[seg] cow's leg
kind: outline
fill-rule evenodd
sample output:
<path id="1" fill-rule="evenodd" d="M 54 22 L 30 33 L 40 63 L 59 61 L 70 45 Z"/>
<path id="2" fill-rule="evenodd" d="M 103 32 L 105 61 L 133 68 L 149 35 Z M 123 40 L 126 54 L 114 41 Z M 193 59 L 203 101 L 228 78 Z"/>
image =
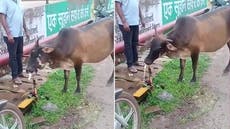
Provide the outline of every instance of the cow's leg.
<path id="1" fill-rule="evenodd" d="M 196 74 L 197 66 L 199 55 L 199 53 L 194 53 L 191 55 L 192 63 L 193 75 L 191 81 L 189 82 L 196 82 Z"/>
<path id="2" fill-rule="evenodd" d="M 64 70 L 64 78 L 65 82 L 63 87 L 62 92 L 66 92 L 67 91 L 68 83 L 70 72 L 69 70 Z"/>
<path id="3" fill-rule="evenodd" d="M 186 61 L 186 59 L 180 59 L 180 72 L 178 80 L 179 82 L 183 81 L 184 74 L 184 70 Z"/>
<path id="4" fill-rule="evenodd" d="M 230 60 L 229 58 L 229 63 L 228 64 L 224 70 L 224 73 L 222 74 L 227 74 L 230 70 Z M 227 45 L 229 49 L 230 52 L 230 41 L 228 41 Z"/>
<path id="5" fill-rule="evenodd" d="M 78 64 L 74 66 L 76 75 L 77 87 L 75 91 L 75 93 L 80 93 L 81 89 L 80 88 L 80 80 L 82 68 L 82 64 Z"/>

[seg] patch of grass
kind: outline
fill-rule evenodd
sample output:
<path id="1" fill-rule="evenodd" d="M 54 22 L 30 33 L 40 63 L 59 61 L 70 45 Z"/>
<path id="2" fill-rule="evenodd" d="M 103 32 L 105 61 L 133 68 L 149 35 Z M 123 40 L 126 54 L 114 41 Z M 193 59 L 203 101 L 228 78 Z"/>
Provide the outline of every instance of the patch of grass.
<path id="1" fill-rule="evenodd" d="M 190 81 L 192 77 L 192 73 L 191 59 L 188 59 L 186 63 L 185 69 L 184 78 L 183 82 L 177 82 L 178 77 L 180 72 L 179 63 L 178 59 L 175 59 L 169 62 L 164 65 L 164 69 L 158 73 L 156 77 L 153 80 L 155 88 L 152 93 L 148 95 L 146 103 L 145 103 L 141 105 L 142 117 L 144 129 L 146 129 L 148 124 L 147 122 L 153 117 L 154 117 L 154 114 L 146 114 L 145 115 L 144 110 L 146 107 L 156 105 L 160 107 L 164 112 L 168 113 L 172 111 L 176 108 L 180 106 L 185 100 L 190 98 L 194 95 L 199 91 L 199 81 L 204 72 L 208 67 L 209 59 L 209 57 L 204 55 L 200 55 L 199 60 L 199 62 L 197 70 L 197 83 L 191 84 Z M 162 91 L 166 91 L 173 95 L 173 100 L 169 101 L 162 101 L 157 97 L 159 93 L 164 92 Z"/>
<path id="2" fill-rule="evenodd" d="M 31 113 L 26 115 L 27 127 L 29 129 L 39 128 L 34 126 L 32 128 L 31 124 L 30 126 L 31 118 L 36 117 L 42 116 L 43 117 L 50 123 L 52 123 L 56 122 L 72 107 L 76 108 L 78 106 L 83 102 L 85 95 L 85 91 L 86 87 L 92 79 L 94 70 L 91 66 L 86 65 L 82 67 L 84 68 L 83 69 L 81 77 L 81 84 L 80 82 L 81 88 L 81 93 L 79 94 L 74 94 L 76 87 L 75 73 L 74 70 L 71 71 L 69 81 L 68 89 L 67 93 L 62 93 L 61 91 L 63 87 L 64 81 L 64 75 L 62 70 L 58 70 L 53 73 L 48 77 L 48 81 L 40 87 L 38 91 L 39 97 L 39 99 L 33 107 Z M 54 104 L 58 107 L 58 111 L 54 112 L 47 112 L 42 110 L 42 105 L 43 107 L 46 103 L 50 102 Z"/>

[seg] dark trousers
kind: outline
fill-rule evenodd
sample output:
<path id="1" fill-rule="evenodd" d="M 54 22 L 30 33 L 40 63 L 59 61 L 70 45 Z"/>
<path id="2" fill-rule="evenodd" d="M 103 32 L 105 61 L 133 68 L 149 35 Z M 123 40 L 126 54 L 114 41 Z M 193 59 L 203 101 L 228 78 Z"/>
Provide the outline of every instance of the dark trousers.
<path id="1" fill-rule="evenodd" d="M 124 53 L 126 57 L 128 67 L 131 67 L 134 63 L 138 61 L 138 54 L 137 49 L 138 41 L 139 31 L 139 27 L 138 25 L 134 26 L 130 26 L 130 30 L 129 32 L 125 31 L 124 30 L 123 25 L 119 25 L 120 30 L 121 30 L 124 42 Z"/>
<path id="2" fill-rule="evenodd" d="M 8 38 L 6 37 L 4 37 L 4 40 L 7 45 L 7 47 L 9 55 L 9 64 L 11 69 L 12 75 L 13 80 L 14 78 L 18 77 L 19 74 L 21 74 L 23 69 L 22 68 L 22 63 L 23 47 L 23 37 L 14 37 L 14 43 L 10 43 L 8 42 Z"/>

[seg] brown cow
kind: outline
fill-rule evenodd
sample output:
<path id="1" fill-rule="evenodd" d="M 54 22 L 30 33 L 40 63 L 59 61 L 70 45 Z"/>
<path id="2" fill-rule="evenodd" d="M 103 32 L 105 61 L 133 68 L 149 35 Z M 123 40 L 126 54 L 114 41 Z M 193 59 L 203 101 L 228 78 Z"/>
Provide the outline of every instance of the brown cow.
<path id="1" fill-rule="evenodd" d="M 29 74 L 37 71 L 37 68 L 43 64 L 48 63 L 51 68 L 62 68 L 64 71 L 64 77 L 65 81 L 64 86 L 62 91 L 65 92 L 67 91 L 68 79 L 69 79 L 70 69 L 74 67 L 76 75 L 77 85 L 75 92 L 80 92 L 80 77 L 82 69 L 82 63 L 95 63 L 101 61 L 107 57 L 113 52 L 114 44 L 113 42 L 114 38 L 114 22 L 112 18 L 106 18 L 99 21 L 88 25 L 82 28 L 75 29 L 71 28 L 65 28 L 61 30 L 56 38 L 52 41 L 50 43 L 39 45 L 37 40 L 36 46 L 32 49 L 31 53 L 26 70 Z M 112 75 L 108 82 L 113 82 L 113 73 Z"/>
<path id="2" fill-rule="evenodd" d="M 159 38 L 155 38 L 151 41 L 151 45 L 150 52 L 146 58 L 145 63 L 149 65 L 150 64 L 161 55 L 165 54 L 170 57 L 180 57 L 180 69 L 181 69 L 178 81 L 183 81 L 185 63 L 186 61 L 186 57 L 190 56 L 192 60 L 193 76 L 191 82 L 196 82 L 196 72 L 199 55 L 200 52 L 213 52 L 223 47 L 227 43 L 230 50 L 230 7 L 228 6 L 226 7 L 222 7 L 215 10 L 199 16 L 195 17 L 186 16 L 178 18 L 174 27 L 172 31 L 168 35 L 166 39 Z M 230 60 L 224 71 L 226 73 L 230 71 Z"/>

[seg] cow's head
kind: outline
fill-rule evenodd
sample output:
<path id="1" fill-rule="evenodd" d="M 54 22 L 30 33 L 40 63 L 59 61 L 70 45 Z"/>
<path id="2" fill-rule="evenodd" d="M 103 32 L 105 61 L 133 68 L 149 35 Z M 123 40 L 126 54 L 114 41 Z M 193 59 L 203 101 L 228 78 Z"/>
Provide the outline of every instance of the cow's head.
<path id="1" fill-rule="evenodd" d="M 155 34 L 153 39 L 148 43 L 150 48 L 150 52 L 149 53 L 145 59 L 145 64 L 149 65 L 153 63 L 156 59 L 160 57 L 160 56 L 165 54 L 168 55 L 168 53 L 173 53 L 178 50 L 177 49 L 176 47 L 172 45 L 173 41 L 173 40 L 165 38 L 162 37 L 157 34 L 156 27 L 155 30 Z"/>
<path id="2" fill-rule="evenodd" d="M 34 47 L 31 51 L 30 57 L 29 57 L 27 66 L 26 71 L 28 73 L 38 72 L 37 71 L 38 67 L 40 69 L 44 67 L 46 63 L 50 63 L 50 52 L 51 54 L 54 50 L 54 48 L 41 46 L 39 44 L 39 38 L 36 42 L 36 43 Z"/>

